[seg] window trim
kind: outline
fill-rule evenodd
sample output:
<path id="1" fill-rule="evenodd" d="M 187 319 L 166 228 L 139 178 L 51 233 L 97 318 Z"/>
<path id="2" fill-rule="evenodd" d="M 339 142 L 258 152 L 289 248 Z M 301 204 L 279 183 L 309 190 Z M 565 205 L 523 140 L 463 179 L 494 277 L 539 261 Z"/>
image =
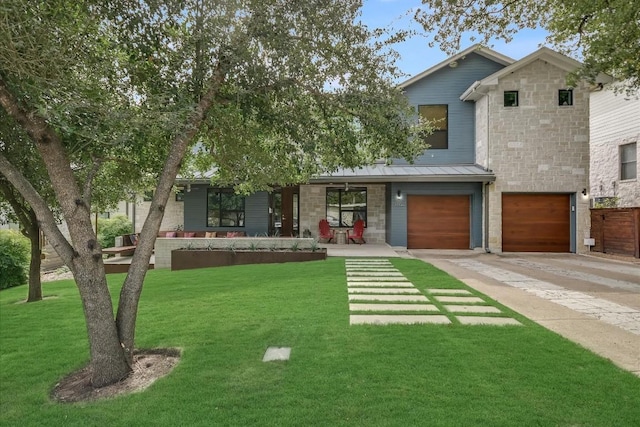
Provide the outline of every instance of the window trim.
<path id="1" fill-rule="evenodd" d="M 573 106 L 574 104 L 573 89 L 559 89 L 558 92 L 558 105 L 564 107 Z M 561 104 L 561 95 L 564 91 L 565 92 L 569 94 L 569 103 L 565 104 Z"/>
<path id="2" fill-rule="evenodd" d="M 420 111 L 421 107 L 445 107 L 446 111 L 446 129 L 440 129 L 434 128 L 434 132 L 423 140 L 430 145 L 429 149 L 441 150 L 445 150 L 449 148 L 449 140 L 448 136 L 449 122 L 449 104 L 419 104 L 417 107 L 417 111 L 419 116 L 428 120 L 428 118 L 421 115 Z M 445 134 L 445 141 L 444 146 L 435 146 L 429 142 L 430 137 L 437 134 Z"/>
<path id="3" fill-rule="evenodd" d="M 244 228 L 246 225 L 246 197 L 237 195 L 232 190 L 209 187 L 206 193 L 206 226 L 210 228 Z M 222 194 L 229 194 L 241 197 L 242 203 L 242 210 L 222 210 Z M 218 217 L 219 221 L 217 225 L 209 223 L 209 217 L 210 207 L 209 202 L 211 193 L 219 193 L 218 204 L 219 202 Z M 222 225 L 223 212 L 242 212 L 242 225 L 235 225 L 231 226 L 227 225 Z"/>
<path id="4" fill-rule="evenodd" d="M 621 144 L 619 147 L 619 176 L 621 181 L 630 181 L 637 180 L 637 148 L 637 142 L 633 142 L 631 143 Z M 634 159 L 626 161 L 623 160 L 623 152 L 627 147 L 631 147 L 635 147 L 634 151 L 635 151 L 636 156 Z M 636 166 L 633 170 L 634 170 L 634 177 L 623 177 L 623 169 L 624 171 L 623 165 L 627 165 L 629 164 L 635 164 Z"/>
<path id="5" fill-rule="evenodd" d="M 519 91 L 517 90 L 505 90 L 503 93 L 503 107 L 508 108 L 519 107 Z M 515 94 L 515 104 L 511 105 L 507 105 L 507 98 L 506 98 L 508 94 Z"/>
<path id="6" fill-rule="evenodd" d="M 338 218 L 339 224 L 336 228 L 351 228 L 354 226 L 342 225 L 342 216 L 343 212 L 362 212 L 362 210 L 356 209 L 342 209 L 342 195 L 345 193 L 359 191 L 364 191 L 365 195 L 364 221 L 366 229 L 368 222 L 368 190 L 366 186 L 362 187 L 351 187 L 348 191 L 344 188 L 326 187 L 325 192 L 325 218 L 328 218 L 329 214 L 328 210 L 329 206 L 328 200 L 329 192 L 338 192 Z"/>

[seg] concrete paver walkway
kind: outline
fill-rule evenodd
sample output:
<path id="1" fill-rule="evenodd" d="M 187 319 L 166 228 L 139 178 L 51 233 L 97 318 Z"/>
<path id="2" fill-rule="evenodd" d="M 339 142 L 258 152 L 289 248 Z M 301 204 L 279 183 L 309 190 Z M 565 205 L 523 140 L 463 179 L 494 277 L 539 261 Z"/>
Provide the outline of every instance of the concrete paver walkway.
<path id="1" fill-rule="evenodd" d="M 502 314 L 499 309 L 492 306 L 480 305 L 486 302 L 465 289 L 444 289 L 440 288 L 426 289 L 429 296 L 425 295 L 409 281 L 387 259 L 365 258 L 348 258 L 345 262 L 351 325 L 422 324 L 450 324 L 452 319 L 458 319 L 461 324 L 478 325 L 521 325 L 517 320 L 502 316 L 482 317 L 478 314 Z M 443 305 L 444 312 L 432 303 L 435 301 L 454 304 Z M 373 268 L 386 270 L 373 276 L 369 274 Z M 367 274 L 367 281 L 359 281 L 361 273 Z M 430 314 L 419 314 L 426 312 Z M 464 303 L 459 305 L 454 303 Z"/>
<path id="2" fill-rule="evenodd" d="M 509 307 L 541 325 L 609 359 L 615 364 L 640 376 L 640 335 L 591 315 L 578 311 L 579 306 L 563 306 L 555 299 L 548 299 L 507 283 L 508 278 L 492 277 L 456 264 L 451 260 L 472 259 L 529 277 L 535 281 L 544 282 L 560 287 L 563 292 L 576 292 L 635 310 L 640 310 L 640 261 L 633 259 L 623 262 L 603 256 L 564 254 L 486 254 L 480 251 L 434 250 L 407 250 L 403 248 L 392 248 L 387 245 L 366 245 L 327 245 L 329 256 L 358 257 L 376 257 L 389 259 L 394 257 L 417 258 L 434 265 L 502 304 Z M 506 261 L 517 257 L 540 265 L 520 261 L 514 262 Z M 456 309 L 460 310 L 461 305 L 456 303 Z M 626 284 L 636 284 L 637 288 Z M 626 327 L 634 327 L 632 322 Z M 367 286 L 375 286 L 368 282 Z"/>

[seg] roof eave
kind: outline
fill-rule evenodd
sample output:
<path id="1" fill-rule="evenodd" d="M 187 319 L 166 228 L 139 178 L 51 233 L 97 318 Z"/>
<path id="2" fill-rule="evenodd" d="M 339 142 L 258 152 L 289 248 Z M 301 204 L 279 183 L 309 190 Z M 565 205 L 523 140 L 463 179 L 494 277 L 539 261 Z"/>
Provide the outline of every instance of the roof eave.
<path id="1" fill-rule="evenodd" d="M 314 178 L 309 181 L 310 184 L 337 184 L 348 183 L 352 184 L 363 183 L 383 183 L 406 182 L 481 182 L 485 183 L 490 182 L 494 182 L 496 178 L 494 174 L 479 174 L 475 175 L 414 175 L 392 176 L 363 176 L 359 177 L 355 176 L 350 177 L 340 176 L 330 177 L 332 176 L 326 176 Z"/>
<path id="2" fill-rule="evenodd" d="M 398 85 L 399 88 L 403 89 L 439 70 L 448 66 L 452 63 L 462 59 L 473 52 L 502 65 L 508 66 L 516 61 L 511 58 L 478 44 L 475 44 L 470 47 L 422 72 L 413 77 L 412 77 Z"/>

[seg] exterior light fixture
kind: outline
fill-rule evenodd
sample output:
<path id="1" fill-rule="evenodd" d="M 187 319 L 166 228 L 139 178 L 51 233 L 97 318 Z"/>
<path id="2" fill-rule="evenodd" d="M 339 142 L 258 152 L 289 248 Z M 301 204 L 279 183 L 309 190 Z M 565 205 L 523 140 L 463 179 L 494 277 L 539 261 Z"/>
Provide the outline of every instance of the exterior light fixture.
<path id="1" fill-rule="evenodd" d="M 401 190 L 398 190 L 396 195 L 397 199 L 402 199 L 402 195 Z"/>
<path id="2" fill-rule="evenodd" d="M 587 189 L 585 188 L 583 188 L 582 192 L 581 192 L 583 196 L 585 196 L 586 198 L 587 194 Z"/>
<path id="3" fill-rule="evenodd" d="M 191 185 L 189 182 L 186 186 L 186 192 L 191 192 Z"/>

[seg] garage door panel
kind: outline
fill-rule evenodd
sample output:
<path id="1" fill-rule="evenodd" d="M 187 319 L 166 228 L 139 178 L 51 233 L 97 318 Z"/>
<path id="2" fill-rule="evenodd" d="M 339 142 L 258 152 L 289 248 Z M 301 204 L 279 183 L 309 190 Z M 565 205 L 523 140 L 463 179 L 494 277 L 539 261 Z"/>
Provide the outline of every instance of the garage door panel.
<path id="1" fill-rule="evenodd" d="M 508 252 L 570 252 L 570 196 L 566 194 L 502 194 L 502 235 L 503 251 Z"/>
<path id="2" fill-rule="evenodd" d="M 470 245 L 470 196 L 408 196 L 407 211 L 407 247 L 413 249 L 468 249 Z"/>

